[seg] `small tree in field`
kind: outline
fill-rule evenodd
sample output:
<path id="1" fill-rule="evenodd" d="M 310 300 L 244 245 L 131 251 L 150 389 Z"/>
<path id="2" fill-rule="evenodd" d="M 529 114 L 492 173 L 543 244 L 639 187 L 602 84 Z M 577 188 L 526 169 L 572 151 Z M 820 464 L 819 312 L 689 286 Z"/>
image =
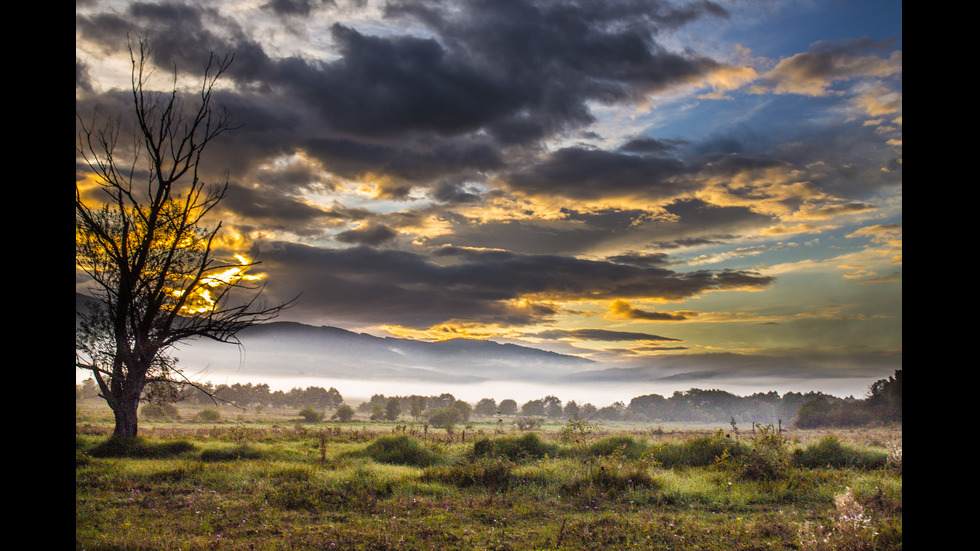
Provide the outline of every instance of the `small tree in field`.
<path id="1" fill-rule="evenodd" d="M 344 423 L 350 422 L 353 418 L 355 413 L 354 409 L 348 404 L 341 404 L 333 414 L 332 418 Z"/>
<path id="2" fill-rule="evenodd" d="M 122 118 L 88 124 L 76 113 L 79 129 L 75 153 L 91 172 L 76 181 L 76 267 L 88 274 L 95 286 L 94 296 L 76 331 L 76 367 L 91 371 L 102 395 L 115 415 L 114 437 L 131 437 L 137 435 L 137 409 L 142 399 L 165 401 L 176 396 L 176 383 L 188 383 L 169 352 L 176 343 L 197 337 L 238 344 L 235 335 L 243 328 L 274 318 L 286 305 L 260 307 L 257 303 L 258 293 L 250 290 L 246 273 L 252 261 L 220 259 L 213 248 L 220 224 L 207 228 L 206 218 L 228 193 L 228 180 L 213 185 L 202 180 L 201 157 L 210 142 L 232 127 L 226 114 L 212 105 L 212 90 L 231 62 L 231 56 L 219 61 L 212 58 L 206 69 L 195 109 L 184 111 L 175 70 L 172 92 L 158 93 L 147 89 L 149 52 L 143 40 L 132 51 L 132 132 Z M 88 194 L 90 184 L 97 192 Z"/>

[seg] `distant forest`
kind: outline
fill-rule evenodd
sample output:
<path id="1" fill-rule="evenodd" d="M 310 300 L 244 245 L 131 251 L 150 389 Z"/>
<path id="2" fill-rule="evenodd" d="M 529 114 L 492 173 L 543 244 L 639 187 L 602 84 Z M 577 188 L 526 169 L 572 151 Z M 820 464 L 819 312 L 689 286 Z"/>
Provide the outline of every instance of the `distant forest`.
<path id="1" fill-rule="evenodd" d="M 589 403 L 563 402 L 554 395 L 532 400 L 520 405 L 513 399 L 497 400 L 487 397 L 471 405 L 447 393 L 436 396 L 385 396 L 378 393 L 358 406 L 357 412 L 373 420 L 396 420 L 406 417 L 438 427 L 448 427 L 472 419 L 513 417 L 528 421 L 580 419 L 590 421 L 678 422 L 764 424 L 779 424 L 801 428 L 851 427 L 902 422 L 902 370 L 897 370 L 894 375 L 872 383 L 865 398 L 841 398 L 819 392 L 788 392 L 780 396 L 776 391 L 740 396 L 721 390 L 705 390 L 694 388 L 684 392 L 676 391 L 669 397 L 656 394 L 637 396 L 627 404 L 620 401 L 600 408 Z M 334 413 L 334 419 L 350 421 L 354 412 L 336 388 L 311 387 L 272 391 L 267 384 L 206 385 L 201 388 L 185 387 L 176 399 L 197 404 L 213 404 L 210 395 L 239 407 L 311 408 Z M 96 397 L 99 393 L 92 379 L 76 386 L 76 398 Z"/>

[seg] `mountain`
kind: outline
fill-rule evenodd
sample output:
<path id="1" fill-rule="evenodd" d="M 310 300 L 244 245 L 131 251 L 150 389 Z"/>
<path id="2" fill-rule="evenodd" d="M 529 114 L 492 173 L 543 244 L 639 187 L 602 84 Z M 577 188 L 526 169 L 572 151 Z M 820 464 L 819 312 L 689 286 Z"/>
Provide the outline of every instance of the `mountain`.
<path id="1" fill-rule="evenodd" d="M 383 380 L 415 382 L 471 383 L 486 381 L 512 380 L 548 382 L 590 368 L 595 362 L 580 357 L 555 353 L 534 348 L 485 340 L 460 339 L 432 342 L 392 337 L 380 337 L 329 326 L 313 326 L 295 322 L 278 321 L 252 326 L 238 333 L 241 347 L 200 338 L 181 343 L 173 353 L 186 373 L 201 371 L 284 377 L 323 377 L 362 380 Z M 76 312 L 84 309 L 85 297 L 76 294 Z"/>
<path id="2" fill-rule="evenodd" d="M 309 375 L 361 379 L 389 379 L 424 382 L 474 382 L 515 378 L 548 380 L 590 367 L 595 362 L 579 357 L 554 353 L 534 348 L 483 340 L 460 339 L 432 342 L 392 337 L 380 337 L 327 326 L 317 327 L 294 322 L 272 322 L 251 327 L 238 333 L 246 354 L 240 368 L 250 371 L 260 370 L 268 374 L 291 375 Z M 213 363 L 222 351 L 226 355 L 228 346 L 199 340 L 184 348 L 177 356 L 188 360 L 188 351 L 199 361 L 210 355 Z"/>

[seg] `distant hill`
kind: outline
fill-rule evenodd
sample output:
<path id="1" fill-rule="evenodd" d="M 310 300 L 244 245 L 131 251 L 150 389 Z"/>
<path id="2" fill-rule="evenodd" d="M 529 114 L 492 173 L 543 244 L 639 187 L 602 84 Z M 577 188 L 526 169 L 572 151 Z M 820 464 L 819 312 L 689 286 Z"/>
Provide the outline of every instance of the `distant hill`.
<path id="1" fill-rule="evenodd" d="M 594 366 L 594 362 L 580 357 L 555 353 L 534 348 L 485 340 L 460 339 L 432 342 L 392 337 L 380 337 L 329 326 L 313 326 L 295 322 L 270 322 L 247 328 L 237 335 L 244 348 L 200 339 L 182 344 L 175 353 L 184 369 L 191 371 L 204 368 L 215 371 L 235 371 L 277 376 L 313 376 L 358 379 L 386 379 L 423 382 L 449 382 L 458 383 L 508 379 L 550 381 Z M 76 295 L 76 310 L 84 308 L 84 297 Z"/>
<path id="2" fill-rule="evenodd" d="M 272 322 L 251 327 L 238 333 L 246 352 L 243 368 L 251 371 L 260 364 L 264 370 L 310 375 L 357 378 L 387 378 L 420 381 L 471 382 L 516 378 L 526 379 L 533 373 L 533 378 L 546 380 L 588 368 L 594 364 L 591 360 L 512 344 L 503 344 L 486 340 L 459 339 L 431 342 L 392 337 L 379 337 L 328 326 L 317 327 L 294 322 Z M 189 348 L 207 344 L 199 341 Z"/>

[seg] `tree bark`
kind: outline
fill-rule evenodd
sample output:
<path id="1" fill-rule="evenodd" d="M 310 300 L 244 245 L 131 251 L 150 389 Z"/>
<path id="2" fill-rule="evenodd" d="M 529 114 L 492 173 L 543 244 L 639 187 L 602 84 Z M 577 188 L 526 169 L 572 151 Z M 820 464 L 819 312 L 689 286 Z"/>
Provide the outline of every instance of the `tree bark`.
<path id="1" fill-rule="evenodd" d="M 113 434 L 113 438 L 123 437 L 130 438 L 137 436 L 138 428 L 138 412 L 139 400 L 125 397 L 119 401 L 114 409 L 115 427 Z"/>

